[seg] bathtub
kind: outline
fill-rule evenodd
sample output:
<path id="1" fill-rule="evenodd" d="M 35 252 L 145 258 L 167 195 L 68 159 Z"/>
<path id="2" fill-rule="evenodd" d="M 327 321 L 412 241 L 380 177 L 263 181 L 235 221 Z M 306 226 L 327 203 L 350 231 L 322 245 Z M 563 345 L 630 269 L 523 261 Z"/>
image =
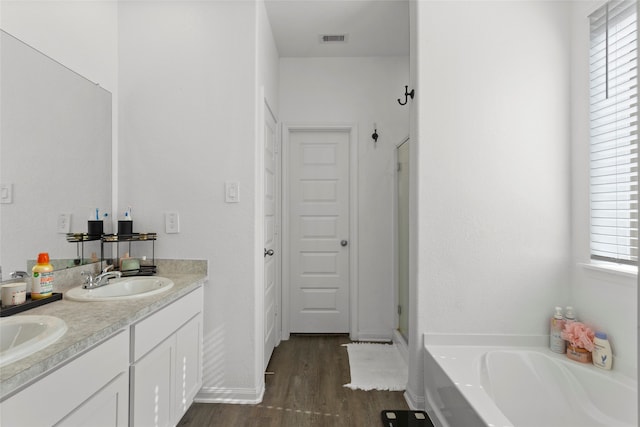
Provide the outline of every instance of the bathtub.
<path id="1" fill-rule="evenodd" d="M 592 426 L 615 427 L 638 427 L 638 405 L 637 382 L 614 371 L 603 371 L 593 366 L 574 362 L 541 346 L 536 347 L 524 346 L 444 345 L 425 344 L 425 394 L 428 413 L 436 426 L 455 427 L 487 426 L 492 427 L 561 427 L 585 427 Z"/>

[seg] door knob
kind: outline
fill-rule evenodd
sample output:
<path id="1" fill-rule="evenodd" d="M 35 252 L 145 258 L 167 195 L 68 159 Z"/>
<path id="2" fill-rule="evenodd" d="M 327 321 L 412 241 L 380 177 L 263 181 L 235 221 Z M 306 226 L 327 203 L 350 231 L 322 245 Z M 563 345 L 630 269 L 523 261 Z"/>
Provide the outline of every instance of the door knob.
<path id="1" fill-rule="evenodd" d="M 264 257 L 268 256 L 266 255 L 273 256 L 274 254 L 274 250 L 272 249 L 267 250 L 265 247 L 264 252 Z"/>
<path id="2" fill-rule="evenodd" d="M 348 241 L 347 240 L 343 240 L 339 243 L 342 244 L 340 245 L 344 247 L 348 245 Z"/>

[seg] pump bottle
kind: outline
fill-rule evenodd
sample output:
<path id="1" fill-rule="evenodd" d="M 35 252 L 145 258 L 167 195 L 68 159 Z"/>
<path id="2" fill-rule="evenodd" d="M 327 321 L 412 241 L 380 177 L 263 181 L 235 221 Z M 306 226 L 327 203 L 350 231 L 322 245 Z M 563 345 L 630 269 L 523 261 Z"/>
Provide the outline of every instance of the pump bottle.
<path id="1" fill-rule="evenodd" d="M 562 331 L 564 327 L 565 321 L 562 312 L 562 308 L 556 305 L 555 309 L 555 313 L 552 317 L 550 323 L 550 330 L 549 335 L 550 339 L 549 346 L 552 351 L 563 354 L 566 350 L 566 342 L 561 336 Z"/>
<path id="2" fill-rule="evenodd" d="M 565 323 L 569 323 L 573 322 L 577 320 L 572 306 L 566 306 L 565 311 L 564 317 Z"/>

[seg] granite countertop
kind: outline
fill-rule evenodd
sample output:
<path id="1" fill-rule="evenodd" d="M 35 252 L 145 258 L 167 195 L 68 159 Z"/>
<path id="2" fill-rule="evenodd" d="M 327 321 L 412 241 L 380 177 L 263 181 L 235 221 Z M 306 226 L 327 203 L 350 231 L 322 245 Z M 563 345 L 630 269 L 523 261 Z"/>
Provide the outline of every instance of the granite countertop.
<path id="1" fill-rule="evenodd" d="M 123 329 L 203 285 L 207 279 L 206 272 L 198 271 L 194 273 L 187 273 L 174 268 L 172 272 L 160 270 L 158 275 L 173 280 L 174 286 L 164 293 L 136 299 L 101 302 L 79 302 L 62 299 L 13 316 L 30 315 L 48 315 L 60 318 L 66 322 L 68 329 L 62 337 L 47 347 L 31 355 L 0 368 L 0 402 L 17 390 L 37 379 L 46 372 L 70 360 Z"/>

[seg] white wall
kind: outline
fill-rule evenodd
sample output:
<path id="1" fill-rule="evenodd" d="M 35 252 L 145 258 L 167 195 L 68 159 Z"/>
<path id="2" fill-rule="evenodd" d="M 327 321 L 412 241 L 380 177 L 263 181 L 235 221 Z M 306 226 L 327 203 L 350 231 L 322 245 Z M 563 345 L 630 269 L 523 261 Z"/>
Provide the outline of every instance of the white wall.
<path id="1" fill-rule="evenodd" d="M 209 283 L 205 288 L 205 336 L 204 387 L 198 398 L 202 400 L 226 398 L 253 401 L 259 399 L 262 389 L 257 371 L 257 343 L 262 340 L 262 331 L 256 329 L 256 316 L 261 316 L 255 289 L 262 256 L 256 257 L 256 217 L 256 62 L 256 5 L 252 2 L 150 1 L 146 2 L 122 2 L 119 7 L 120 111 L 120 206 L 133 205 L 134 231 L 160 231 L 155 254 L 160 258 L 203 258 L 209 260 Z M 165 211 L 177 211 L 180 216 L 180 234 L 164 234 L 164 215 Z M 224 181 L 238 181 L 240 186 L 240 203 L 228 204 L 224 202 Z"/>
<path id="2" fill-rule="evenodd" d="M 16 37 L 111 92 L 115 91 L 117 84 L 117 2 L 108 0 L 82 1 L 45 1 L 1 0 L 0 5 L 0 28 Z"/>
<path id="3" fill-rule="evenodd" d="M 573 3 L 572 38 L 572 90 L 573 94 L 572 141 L 572 237 L 573 251 L 572 264 L 573 274 L 572 281 L 571 302 L 575 307 L 579 319 L 589 324 L 596 330 L 602 330 L 607 333 L 613 349 L 615 369 L 636 378 L 638 354 L 637 327 L 638 305 L 637 277 L 633 275 L 589 268 L 590 260 L 589 223 L 589 80 L 588 52 L 589 44 L 589 24 L 588 15 L 605 2 L 602 1 L 584 1 Z"/>
<path id="4" fill-rule="evenodd" d="M 570 227 L 570 90 L 570 55 L 567 4 L 554 2 L 435 1 L 418 3 L 417 43 L 420 54 L 417 65 L 418 129 L 418 227 L 416 289 L 417 301 L 416 326 L 410 339 L 411 377 L 408 390 L 418 399 L 422 396 L 421 333 L 543 335 L 548 333 L 548 318 L 554 305 L 567 301 L 569 291 Z"/>
<path id="5" fill-rule="evenodd" d="M 356 124 L 358 131 L 358 204 L 359 268 L 358 331 L 352 331 L 352 336 L 361 339 L 390 339 L 394 325 L 394 255 L 393 248 L 395 236 L 393 218 L 394 206 L 395 146 L 408 136 L 408 107 L 400 106 L 396 101 L 404 92 L 404 85 L 408 84 L 408 57 L 386 57 L 382 58 L 280 58 L 280 108 L 281 122 L 289 124 Z M 371 136 L 375 121 L 380 138 L 375 146 Z"/>

